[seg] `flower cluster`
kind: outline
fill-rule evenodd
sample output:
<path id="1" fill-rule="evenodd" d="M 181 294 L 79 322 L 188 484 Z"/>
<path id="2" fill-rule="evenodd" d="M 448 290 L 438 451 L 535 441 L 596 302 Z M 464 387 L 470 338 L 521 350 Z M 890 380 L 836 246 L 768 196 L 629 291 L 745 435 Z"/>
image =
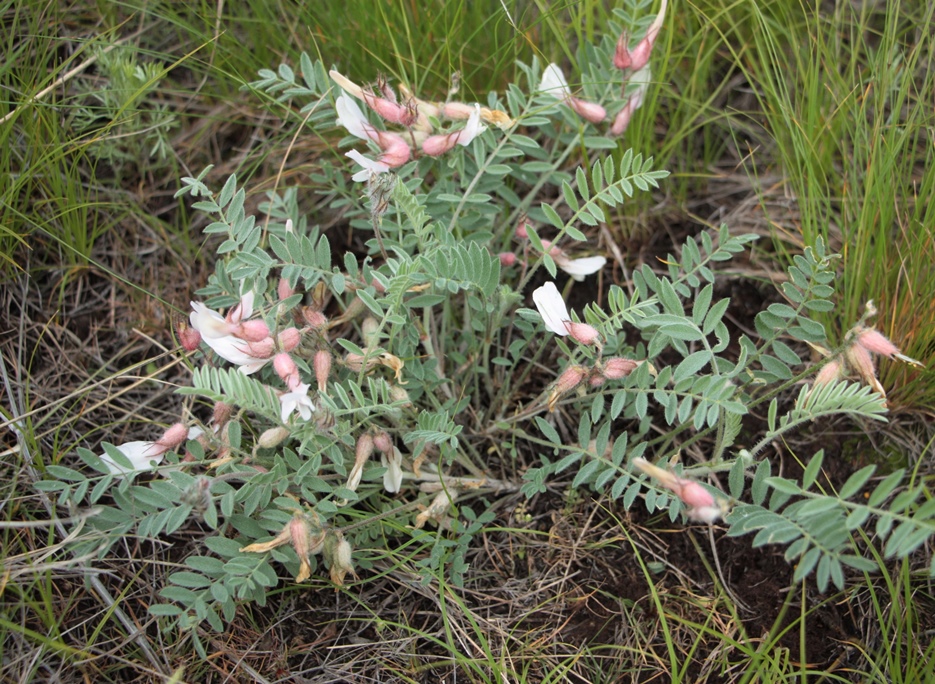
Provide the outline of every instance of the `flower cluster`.
<path id="1" fill-rule="evenodd" d="M 651 77 L 649 58 L 662 26 L 667 6 L 667 0 L 662 0 L 659 11 L 644 36 L 631 51 L 629 44 L 629 35 L 625 32 L 619 37 L 613 57 L 613 65 L 623 73 L 624 81 L 621 90 L 621 100 L 623 104 L 616 114 L 610 128 L 610 133 L 615 136 L 623 135 L 635 111 L 643 104 Z M 539 91 L 553 97 L 567 105 L 582 118 L 593 124 L 599 124 L 608 118 L 607 111 L 602 105 L 574 96 L 560 67 L 553 63 L 547 66 L 539 83 Z M 629 96 L 625 97 L 628 86 L 633 86 Z"/>
<path id="2" fill-rule="evenodd" d="M 844 336 L 847 342 L 842 352 L 833 356 L 827 350 L 817 348 L 823 355 L 831 357 L 822 367 L 814 379 L 814 386 L 822 386 L 841 379 L 850 367 L 863 381 L 869 385 L 885 399 L 887 393 L 877 378 L 872 353 L 915 366 L 922 367 L 920 362 L 902 354 L 897 346 L 875 329 L 859 323 Z M 866 305 L 864 318 L 876 315 L 876 310 L 871 300 Z"/>
<path id="3" fill-rule="evenodd" d="M 572 321 L 565 303 L 554 282 L 550 281 L 533 291 L 533 300 L 548 330 L 560 336 L 569 336 L 577 342 L 586 346 L 596 346 L 600 355 L 600 331 L 589 324 Z M 598 387 L 608 380 L 617 380 L 627 377 L 643 362 L 621 357 L 614 357 L 603 360 L 599 357 L 591 369 L 581 365 L 573 365 L 566 368 L 552 386 L 548 400 L 548 409 L 553 411 L 557 402 L 560 397 L 587 382 L 591 387 Z M 655 373 L 651 365 L 650 372 Z"/>
<path id="4" fill-rule="evenodd" d="M 366 181 L 372 176 L 401 166 L 410 160 L 414 149 L 420 149 L 423 154 L 433 157 L 439 156 L 458 146 L 466 146 L 486 130 L 485 122 L 504 129 L 512 126 L 513 122 L 505 112 L 457 102 L 435 103 L 423 101 L 405 91 L 401 102 L 393 89 L 382 78 L 375 87 L 361 87 L 333 69 L 329 75 L 342 91 L 335 104 L 339 124 L 355 137 L 374 143 L 382 151 L 375 161 L 354 150 L 346 154 L 363 168 L 351 177 L 356 181 Z M 368 108 L 378 114 L 386 123 L 400 126 L 405 129 L 403 134 L 380 130 L 372 124 L 353 98 L 363 101 Z M 434 121 L 440 117 L 465 121 L 465 126 L 447 133 L 435 133 Z"/>
<path id="5" fill-rule="evenodd" d="M 571 257 L 566 251 L 555 245 L 549 240 L 541 240 L 541 244 L 555 263 L 557 267 L 570 276 L 576 281 L 581 282 L 588 276 L 598 272 L 605 266 L 607 260 L 604 256 Z M 514 234 L 516 238 L 523 242 L 523 257 L 518 257 L 514 252 L 501 252 L 498 256 L 502 266 L 507 267 L 515 265 L 519 262 L 525 267 L 528 261 L 530 246 L 527 241 L 529 236 L 527 228 L 529 223 L 527 218 L 524 214 L 520 219 L 515 229 Z"/>

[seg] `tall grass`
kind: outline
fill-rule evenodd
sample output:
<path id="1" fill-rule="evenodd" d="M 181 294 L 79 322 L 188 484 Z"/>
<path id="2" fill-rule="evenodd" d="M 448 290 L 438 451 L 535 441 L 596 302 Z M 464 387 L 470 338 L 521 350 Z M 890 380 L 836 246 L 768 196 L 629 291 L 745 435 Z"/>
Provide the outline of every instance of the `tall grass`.
<path id="1" fill-rule="evenodd" d="M 935 343 L 935 277 L 931 265 L 935 250 L 935 210 L 926 198 L 935 183 L 935 109 L 935 37 L 932 5 L 892 0 L 886 3 L 838 3 L 834 10 L 792 2 L 742 3 L 724 17 L 731 22 L 727 37 L 737 48 L 739 66 L 757 97 L 768 135 L 765 166 L 775 166 L 785 179 L 786 191 L 798 208 L 799 220 L 795 225 L 778 226 L 777 238 L 792 245 L 811 244 L 820 234 L 843 254 L 839 306 L 826 322 L 841 335 L 859 318 L 867 301 L 874 300 L 881 314 L 877 325 L 911 356 L 927 359 Z M 883 369 L 884 386 L 891 387 L 892 404 L 930 411 L 935 404 L 935 387 L 932 372 L 889 366 Z"/>

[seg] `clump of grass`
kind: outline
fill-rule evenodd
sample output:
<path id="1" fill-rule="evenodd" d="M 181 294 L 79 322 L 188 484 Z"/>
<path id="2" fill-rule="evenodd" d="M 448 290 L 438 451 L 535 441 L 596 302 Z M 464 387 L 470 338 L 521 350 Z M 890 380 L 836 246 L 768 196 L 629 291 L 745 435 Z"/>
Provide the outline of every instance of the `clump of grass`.
<path id="1" fill-rule="evenodd" d="M 753 157 L 749 162 L 763 168 L 771 164 L 782 170 L 788 195 L 796 202 L 800 219 L 795 225 L 779 227 L 778 237 L 793 244 L 812 244 L 818 235 L 830 240 L 843 253 L 840 304 L 834 317 L 825 318 L 830 328 L 842 334 L 870 299 L 881 309 L 881 328 L 909 354 L 926 360 L 933 347 L 935 283 L 930 266 L 935 244 L 930 227 L 935 219 L 925 195 L 935 182 L 935 150 L 931 138 L 935 84 L 932 7 L 895 1 L 885 3 L 842 3 L 830 14 L 792 3 L 748 4 L 749 14 L 731 12 L 731 39 L 745 51 L 739 65 L 758 100 L 765 122 L 769 156 L 766 164 Z M 883 372 L 884 384 L 897 388 L 890 396 L 892 405 L 925 410 L 935 402 L 932 372 L 886 366 Z"/>

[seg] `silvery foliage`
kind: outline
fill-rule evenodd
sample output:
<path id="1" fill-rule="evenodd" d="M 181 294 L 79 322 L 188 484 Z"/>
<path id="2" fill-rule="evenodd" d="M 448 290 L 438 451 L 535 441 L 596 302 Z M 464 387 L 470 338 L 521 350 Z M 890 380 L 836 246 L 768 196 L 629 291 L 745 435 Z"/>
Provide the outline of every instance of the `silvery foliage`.
<path id="1" fill-rule="evenodd" d="M 818 587 L 843 586 L 843 566 L 871 569 L 854 543 L 854 533 L 873 519 L 888 557 L 903 557 L 929 539 L 935 527 L 933 502 L 920 503 L 921 485 L 903 486 L 904 473 L 896 470 L 859 500 L 874 473 L 872 466 L 857 472 L 837 494 L 815 490 L 822 452 L 809 459 L 802 483 L 774 475 L 762 447 L 806 423 L 840 413 L 881 421 L 886 407 L 869 388 L 841 381 L 813 391 L 801 381 L 810 373 L 800 355 L 805 343 L 827 345 L 824 328 L 810 314 L 832 310 L 834 259 L 820 242 L 797 256 L 781 289 L 788 304 L 774 304 L 756 317 L 756 336 L 731 335 L 724 319 L 730 301 L 716 296 L 717 267 L 746 249 L 756 236 L 731 234 L 727 226 L 687 240 L 659 273 L 646 264 L 633 272 L 631 289 L 611 285 L 604 307 L 587 305 L 582 317 L 603 334 L 603 354 L 646 360 L 630 376 L 561 399 L 563 410 L 580 414 L 576 444 L 562 438 L 539 397 L 525 407 L 505 404 L 511 384 L 530 374 L 553 343 L 567 363 L 592 364 L 597 352 L 544 333 L 538 313 L 520 306 L 530 279 L 540 264 L 555 278 L 557 269 L 540 240 L 543 229 L 565 247 L 587 239 L 581 226 L 598 226 L 637 192 L 648 192 L 667 174 L 581 121 L 553 98 L 533 96 L 542 66 L 520 65 L 528 82 L 488 96 L 487 106 L 506 111 L 523 126 L 506 132 L 490 129 L 472 143 L 439 159 L 419 158 L 365 186 L 349 182 L 349 165 L 338 155 L 312 176 L 322 202 L 314 213 L 337 209 L 366 241 L 368 256 L 334 255 L 323 230 L 300 211 L 297 189 L 268 194 L 259 220 L 245 211 L 246 194 L 233 176 L 215 193 L 201 175 L 184 179 L 180 194 L 194 198 L 193 208 L 212 217 L 204 233 L 220 237 L 216 269 L 199 295 L 215 309 L 234 305 L 245 284 L 256 292 L 271 330 L 280 325 L 319 287 L 347 310 L 356 299 L 377 322 L 377 344 L 366 349 L 353 332 L 332 342 L 335 355 L 390 353 L 403 360 L 408 402 L 393 397 L 397 381 L 390 372 L 336 370 L 311 422 L 291 423 L 289 437 L 273 448 L 260 448 L 257 436 L 281 423 L 271 368 L 248 378 L 225 364 L 197 366 L 185 395 L 231 404 L 237 412 L 222 436 L 234 459 L 208 470 L 212 457 L 195 441 L 187 445 L 195 465 L 179 467 L 179 455 L 169 454 L 158 478 L 114 475 L 94 452 L 77 450 L 87 469 L 50 465 L 42 489 L 58 493 L 61 507 L 95 506 L 71 550 L 101 558 L 123 537 L 163 538 L 184 528 L 204 547 L 158 592 L 165 602 L 149 609 L 186 630 L 205 622 L 220 631 L 242 600 L 264 603 L 279 580 L 273 560 L 294 574 L 299 560 L 289 544 L 265 554 L 242 553 L 243 546 L 275 536 L 298 510 L 313 511 L 323 526 L 341 530 L 355 549 L 354 564 L 364 570 L 402 564 L 430 581 L 444 567 L 458 584 L 469 564 L 469 540 L 494 518 L 488 506 L 490 496 L 520 489 L 529 497 L 545 490 L 549 478 L 573 468 L 573 485 L 606 493 L 628 508 L 641 498 L 651 512 L 667 508 L 674 521 L 681 503 L 627 467 L 636 456 L 658 461 L 672 455 L 672 444 L 704 443 L 711 456 L 695 473 L 726 473 L 731 496 L 752 501 L 736 504 L 727 518 L 731 534 L 756 533 L 753 544 L 784 543 L 799 579 L 817 569 Z M 371 427 L 388 431 L 410 459 L 425 455 L 424 470 L 452 488 L 474 478 L 451 510 L 446 531 L 413 529 L 413 516 L 435 496 L 407 482 L 398 496 L 384 493 L 379 462 L 370 463 L 356 492 L 345 487 L 357 437 Z M 334 131 L 333 87 L 323 66 L 302 55 L 299 75 L 285 64 L 249 86 L 279 102 L 286 117 L 323 133 Z M 515 483 L 486 478 L 485 463 L 491 434 L 507 458 L 536 448 L 540 462 Z M 522 279 L 501 268 L 496 253 L 510 249 L 514 226 L 523 212 L 542 229 L 529 228 L 529 266 Z M 610 83 L 614 40 L 583 48 L 587 83 Z M 741 420 L 755 410 L 768 413 L 766 433 L 744 449 Z M 287 278 L 299 294 L 277 302 L 277 278 Z M 567 174 L 568 159 L 584 150 L 586 164 Z M 300 346 L 300 367 L 315 350 Z M 248 457 L 266 472 L 243 464 Z M 116 447 L 103 446 L 118 461 Z"/>

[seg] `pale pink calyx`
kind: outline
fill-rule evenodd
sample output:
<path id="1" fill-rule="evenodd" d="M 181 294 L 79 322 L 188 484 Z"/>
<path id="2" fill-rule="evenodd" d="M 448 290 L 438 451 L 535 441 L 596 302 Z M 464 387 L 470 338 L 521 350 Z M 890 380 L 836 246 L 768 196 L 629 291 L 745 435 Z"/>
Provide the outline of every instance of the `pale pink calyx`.
<path id="1" fill-rule="evenodd" d="M 280 301 L 284 300 L 293 295 L 295 292 L 288 279 L 281 277 L 279 280 L 277 287 L 277 295 Z"/>
<path id="2" fill-rule="evenodd" d="M 632 58 L 628 48 L 629 40 L 629 35 L 625 30 L 619 37 L 617 42 L 613 59 L 613 64 L 617 69 L 624 70 L 631 68 L 632 64 Z"/>
<path id="3" fill-rule="evenodd" d="M 183 349 L 187 352 L 195 351 L 199 346 L 202 340 L 201 332 L 181 321 L 177 326 L 178 337 Z"/>
<path id="4" fill-rule="evenodd" d="M 640 108 L 644 102 L 651 76 L 650 68 L 647 66 L 632 75 L 630 83 L 637 86 L 629 96 L 625 105 L 616 115 L 610 129 L 610 133 L 615 136 L 622 135 L 626 130 L 636 110 Z"/>
<path id="5" fill-rule="evenodd" d="M 840 379 L 843 371 L 843 366 L 840 359 L 834 359 L 823 366 L 815 377 L 814 382 L 815 387 L 829 384 Z"/>
<path id="6" fill-rule="evenodd" d="M 190 430 L 183 423 L 176 423 L 166 430 L 164 433 L 155 443 L 158 447 L 163 448 L 167 451 L 175 450 L 187 441 Z"/>
<path id="7" fill-rule="evenodd" d="M 332 357 L 331 353 L 325 350 L 317 350 L 313 358 L 313 368 L 316 378 L 317 386 L 319 392 L 325 392 L 327 388 L 327 383 L 330 375 L 332 364 Z"/>
<path id="8" fill-rule="evenodd" d="M 289 327 L 280 331 L 277 336 L 278 342 L 283 351 L 290 352 L 294 350 L 299 345 L 302 336 L 300 331 L 294 327 Z"/>
<path id="9" fill-rule="evenodd" d="M 509 267 L 515 265 L 517 261 L 517 255 L 512 252 L 502 252 L 497 255 L 502 266 Z"/>
<path id="10" fill-rule="evenodd" d="M 637 367 L 638 362 L 630 359 L 619 357 L 614 357 L 605 360 L 600 367 L 600 373 L 604 378 L 612 380 L 620 379 L 628 376 Z"/>
<path id="11" fill-rule="evenodd" d="M 299 370 L 295 362 L 289 354 L 284 352 L 280 352 L 273 357 L 273 366 L 279 376 L 290 390 L 298 386 L 301 382 Z"/>
<path id="12" fill-rule="evenodd" d="M 261 319 L 253 319 L 255 320 L 244 321 L 239 324 L 239 328 L 234 334 L 238 337 L 249 342 L 259 342 L 270 337 L 270 331 L 266 323 Z"/>

